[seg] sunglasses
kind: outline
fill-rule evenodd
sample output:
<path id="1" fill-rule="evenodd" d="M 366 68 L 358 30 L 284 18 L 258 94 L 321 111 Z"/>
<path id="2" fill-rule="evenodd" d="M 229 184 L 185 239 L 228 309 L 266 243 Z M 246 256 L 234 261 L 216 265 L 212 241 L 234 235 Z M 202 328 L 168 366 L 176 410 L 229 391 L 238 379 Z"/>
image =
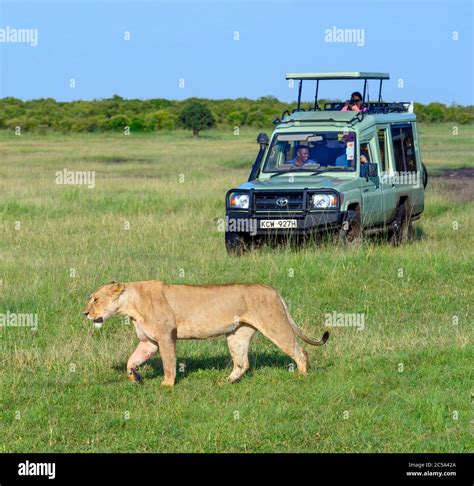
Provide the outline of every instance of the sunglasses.
<path id="1" fill-rule="evenodd" d="M 352 102 L 359 102 L 363 100 L 360 99 L 351 99 Z"/>

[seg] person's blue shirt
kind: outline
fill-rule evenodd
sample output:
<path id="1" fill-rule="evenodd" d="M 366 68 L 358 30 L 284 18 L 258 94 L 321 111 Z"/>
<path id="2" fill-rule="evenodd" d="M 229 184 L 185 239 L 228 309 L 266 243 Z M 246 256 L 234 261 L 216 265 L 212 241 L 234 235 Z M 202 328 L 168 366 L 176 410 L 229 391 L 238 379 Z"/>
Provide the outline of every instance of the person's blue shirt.
<path id="1" fill-rule="evenodd" d="M 360 176 L 363 177 L 368 177 L 368 174 L 369 164 L 367 163 L 362 164 L 361 162 L 360 167 Z"/>
<path id="2" fill-rule="evenodd" d="M 335 165 L 337 166 L 348 167 L 350 166 L 350 162 L 347 157 L 347 154 L 345 153 L 336 158 Z"/>

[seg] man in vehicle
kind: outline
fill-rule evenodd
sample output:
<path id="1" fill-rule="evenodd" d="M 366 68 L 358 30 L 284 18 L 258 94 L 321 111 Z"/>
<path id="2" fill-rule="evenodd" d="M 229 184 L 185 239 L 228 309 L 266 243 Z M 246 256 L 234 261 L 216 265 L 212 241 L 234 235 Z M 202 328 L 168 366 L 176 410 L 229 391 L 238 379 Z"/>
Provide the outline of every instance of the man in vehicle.
<path id="1" fill-rule="evenodd" d="M 414 154 L 414 150 L 412 142 L 412 138 L 410 136 L 406 136 L 403 142 L 404 146 L 406 163 L 408 173 L 409 172 L 416 171 L 416 162 Z"/>
<path id="2" fill-rule="evenodd" d="M 295 158 L 289 161 L 288 163 L 293 165 L 298 168 L 300 168 L 306 165 L 314 165 L 316 169 L 321 165 L 309 158 L 309 148 L 305 145 L 300 145 L 297 150 L 296 154 L 297 154 Z"/>
<path id="3" fill-rule="evenodd" d="M 342 139 L 340 143 L 344 148 L 344 153 L 335 159 L 335 166 L 340 167 L 354 167 L 354 163 L 355 149 L 354 142 L 355 138 L 353 132 L 349 132 L 344 134 Z"/>
<path id="4" fill-rule="evenodd" d="M 360 176 L 363 177 L 367 177 L 368 173 L 368 170 L 370 159 L 369 153 L 368 144 L 361 144 L 360 147 Z"/>

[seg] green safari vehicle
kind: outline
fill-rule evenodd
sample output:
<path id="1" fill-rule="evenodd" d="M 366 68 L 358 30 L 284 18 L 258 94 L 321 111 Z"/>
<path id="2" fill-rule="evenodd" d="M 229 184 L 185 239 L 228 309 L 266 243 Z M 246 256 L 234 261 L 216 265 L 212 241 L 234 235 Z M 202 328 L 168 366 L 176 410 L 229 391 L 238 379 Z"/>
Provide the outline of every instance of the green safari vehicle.
<path id="1" fill-rule="evenodd" d="M 260 148 L 247 182 L 229 190 L 226 195 L 225 243 L 229 254 L 240 254 L 258 240 L 281 236 L 288 237 L 329 233 L 336 236 L 337 241 L 349 244 L 359 241 L 366 234 L 384 232 L 395 245 L 405 241 L 412 236 L 412 222 L 420 217 L 424 209 L 424 195 L 428 174 L 421 158 L 416 119 L 411 102 L 381 102 L 382 82 L 390 78 L 386 73 L 348 72 L 344 73 L 289 73 L 286 78 L 299 81 L 298 104 L 292 112 L 286 111 L 273 123 L 277 126 L 270 139 L 264 132 L 257 137 Z M 322 110 L 318 104 L 319 83 L 323 80 L 363 80 L 363 97 L 353 109 L 357 96 L 351 101 L 326 103 Z M 314 105 L 306 111 L 301 105 L 302 81 L 316 81 Z M 366 100 L 369 80 L 379 81 L 378 101 Z"/>

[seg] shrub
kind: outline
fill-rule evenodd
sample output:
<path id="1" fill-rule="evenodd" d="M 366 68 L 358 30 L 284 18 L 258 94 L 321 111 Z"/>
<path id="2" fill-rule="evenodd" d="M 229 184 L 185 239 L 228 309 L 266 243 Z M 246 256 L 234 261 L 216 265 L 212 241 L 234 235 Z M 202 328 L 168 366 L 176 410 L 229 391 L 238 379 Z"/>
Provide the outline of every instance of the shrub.
<path id="1" fill-rule="evenodd" d="M 177 120 L 177 117 L 166 110 L 161 109 L 154 112 L 150 113 L 145 116 L 145 122 L 149 130 L 171 130 L 175 128 Z"/>
<path id="2" fill-rule="evenodd" d="M 123 131 L 125 127 L 129 125 L 129 121 L 127 117 L 124 115 L 115 115 L 110 118 L 107 123 L 107 128 L 111 130 L 119 130 Z"/>

